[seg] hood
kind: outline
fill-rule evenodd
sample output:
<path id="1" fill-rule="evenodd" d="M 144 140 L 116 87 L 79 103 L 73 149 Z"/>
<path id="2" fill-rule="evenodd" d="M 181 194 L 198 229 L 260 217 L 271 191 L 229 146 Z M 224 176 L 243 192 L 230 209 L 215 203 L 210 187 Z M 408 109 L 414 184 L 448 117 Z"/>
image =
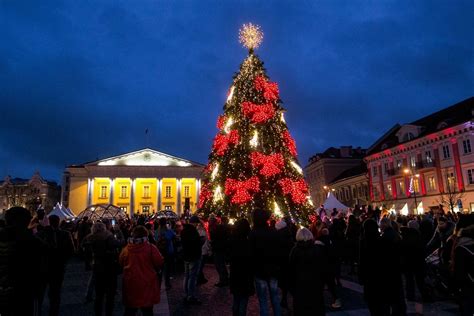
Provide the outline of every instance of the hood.
<path id="1" fill-rule="evenodd" d="M 148 245 L 150 244 L 147 242 L 143 242 L 145 243 L 140 243 L 136 244 L 130 243 L 127 244 L 127 248 L 130 253 L 138 253 L 146 251 L 150 251 Z"/>

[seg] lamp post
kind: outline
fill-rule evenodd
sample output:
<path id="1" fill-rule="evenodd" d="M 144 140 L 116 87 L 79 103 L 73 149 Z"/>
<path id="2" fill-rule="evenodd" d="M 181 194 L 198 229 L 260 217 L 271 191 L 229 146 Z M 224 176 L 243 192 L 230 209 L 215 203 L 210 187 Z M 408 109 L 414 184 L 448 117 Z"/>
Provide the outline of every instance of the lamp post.
<path id="1" fill-rule="evenodd" d="M 418 174 L 414 174 L 412 169 L 410 168 L 411 169 L 406 168 L 405 170 L 404 168 L 404 173 L 408 175 L 408 174 L 410 175 L 410 179 L 413 184 L 413 179 L 414 177 L 418 178 L 421 176 L 417 173 Z M 418 214 L 418 208 L 416 192 L 416 188 L 414 186 L 413 188 L 413 193 L 415 205 L 415 209 L 417 214 Z"/>

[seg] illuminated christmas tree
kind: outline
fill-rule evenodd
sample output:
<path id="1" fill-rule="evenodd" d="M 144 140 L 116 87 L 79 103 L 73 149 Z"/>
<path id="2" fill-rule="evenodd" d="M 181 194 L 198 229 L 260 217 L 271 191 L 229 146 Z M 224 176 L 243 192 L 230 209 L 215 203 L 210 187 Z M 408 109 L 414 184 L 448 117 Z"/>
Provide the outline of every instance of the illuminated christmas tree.
<path id="1" fill-rule="evenodd" d="M 217 120 L 218 133 L 215 137 L 207 166 L 204 172 L 201 188 L 199 206 L 200 211 L 206 214 L 221 212 L 231 218 L 248 217 L 253 209 L 260 208 L 272 211 L 275 217 L 290 216 L 297 221 L 306 221 L 310 212 L 313 208 L 308 189 L 303 177 L 303 172 L 298 162 L 295 142 L 290 134 L 284 118 L 285 109 L 282 107 L 277 83 L 270 81 L 263 66 L 263 62 L 253 52 L 259 46 L 263 38 L 263 34 L 258 26 L 247 24 L 240 31 L 240 42 L 249 49 L 249 54 L 240 67 L 240 71 L 234 77 L 233 83 L 229 90 L 223 113 Z"/>

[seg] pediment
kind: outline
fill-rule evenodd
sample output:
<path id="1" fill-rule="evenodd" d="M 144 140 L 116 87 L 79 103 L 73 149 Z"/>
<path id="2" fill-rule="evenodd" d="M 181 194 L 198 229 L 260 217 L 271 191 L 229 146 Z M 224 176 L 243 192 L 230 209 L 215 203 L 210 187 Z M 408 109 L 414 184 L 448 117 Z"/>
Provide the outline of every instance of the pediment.
<path id="1" fill-rule="evenodd" d="M 187 167 L 195 165 L 191 161 L 163 153 L 150 149 L 145 149 L 138 151 L 103 159 L 85 165 L 112 166 L 170 166 Z"/>

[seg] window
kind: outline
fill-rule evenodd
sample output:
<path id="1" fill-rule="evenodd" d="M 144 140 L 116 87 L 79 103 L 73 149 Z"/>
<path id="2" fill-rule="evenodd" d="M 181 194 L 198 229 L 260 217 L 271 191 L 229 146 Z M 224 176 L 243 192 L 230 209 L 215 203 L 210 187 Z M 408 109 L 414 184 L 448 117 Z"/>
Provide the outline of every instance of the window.
<path id="1" fill-rule="evenodd" d="M 120 198 L 127 198 L 127 186 L 121 186 L 121 193 Z"/>
<path id="2" fill-rule="evenodd" d="M 385 161 L 384 166 L 385 173 L 388 173 L 389 167 L 389 165 L 387 161 L 386 163 Z"/>
<path id="3" fill-rule="evenodd" d="M 402 160 L 397 160 L 397 168 L 401 168 L 402 166 Z"/>
<path id="4" fill-rule="evenodd" d="M 455 173 L 451 172 L 447 174 L 447 179 L 448 189 L 450 190 L 454 190 L 455 186 L 455 179 L 454 174 Z"/>
<path id="5" fill-rule="evenodd" d="M 184 186 L 184 196 L 185 198 L 190 197 L 190 187 L 188 186 Z"/>
<path id="6" fill-rule="evenodd" d="M 392 195 L 392 186 L 391 184 L 387 184 L 386 187 L 387 188 L 386 192 L 387 196 L 391 197 Z"/>
<path id="7" fill-rule="evenodd" d="M 372 170 L 373 170 L 372 174 L 373 172 L 373 176 L 377 176 L 377 166 L 374 166 Z"/>
<path id="8" fill-rule="evenodd" d="M 428 179 L 428 189 L 429 191 L 433 191 L 436 190 L 436 181 L 434 176 L 430 176 Z"/>
<path id="9" fill-rule="evenodd" d="M 431 154 L 431 151 L 426 151 L 425 153 L 426 161 L 427 163 L 431 163 L 433 162 Z"/>
<path id="10" fill-rule="evenodd" d="M 100 197 L 101 198 L 107 198 L 107 186 L 101 186 Z"/>
<path id="11" fill-rule="evenodd" d="M 444 159 L 446 159 L 450 158 L 450 152 L 449 145 L 444 145 L 443 148 L 443 155 Z"/>
<path id="12" fill-rule="evenodd" d="M 467 170 L 468 178 L 468 183 L 470 184 L 474 184 L 474 169 L 469 169 Z"/>
<path id="13" fill-rule="evenodd" d="M 127 213 L 127 207 L 126 206 L 123 206 L 119 207 L 120 209 L 121 210 L 125 213 Z"/>
<path id="14" fill-rule="evenodd" d="M 142 212 L 145 213 L 149 213 L 150 209 L 150 206 L 148 205 L 144 205 L 142 208 Z"/>
<path id="15" fill-rule="evenodd" d="M 165 197 L 167 198 L 171 198 L 171 186 L 166 186 L 165 189 Z"/>
<path id="16" fill-rule="evenodd" d="M 415 177 L 413 179 L 413 188 L 412 186 L 413 191 L 417 193 L 420 192 L 419 179 Z"/>
<path id="17" fill-rule="evenodd" d="M 144 186 L 143 187 L 143 198 L 150 198 L 150 186 L 146 185 Z"/>
<path id="18" fill-rule="evenodd" d="M 398 183 L 399 195 L 405 194 L 406 193 L 405 190 L 405 185 L 404 181 L 399 181 Z"/>
<path id="19" fill-rule="evenodd" d="M 410 159 L 410 163 L 412 168 L 416 168 L 416 158 L 415 156 L 411 156 Z"/>
<path id="20" fill-rule="evenodd" d="M 356 193 L 356 189 L 354 186 L 352 189 L 352 195 L 354 198 L 358 195 Z"/>
<path id="21" fill-rule="evenodd" d="M 464 154 L 468 154 L 471 153 L 471 148 L 470 139 L 465 139 L 467 140 L 463 140 L 463 146 Z"/>

